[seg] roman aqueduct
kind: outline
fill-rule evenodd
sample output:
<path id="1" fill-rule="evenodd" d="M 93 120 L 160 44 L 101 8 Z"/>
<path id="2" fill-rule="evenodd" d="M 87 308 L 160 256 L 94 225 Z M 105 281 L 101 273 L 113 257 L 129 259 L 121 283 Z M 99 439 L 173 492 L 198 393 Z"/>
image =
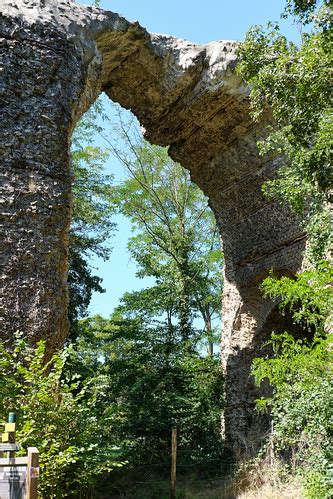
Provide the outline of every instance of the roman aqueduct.
<path id="1" fill-rule="evenodd" d="M 3 210 L 2 335 L 9 338 L 17 329 L 25 332 L 33 339 L 47 338 L 50 351 L 61 345 L 67 333 L 67 290 L 66 281 L 68 234 L 71 212 L 71 179 L 69 163 L 69 145 L 72 131 L 78 119 L 102 91 L 135 114 L 146 131 L 146 138 L 153 143 L 169 147 L 169 154 L 191 172 L 191 177 L 209 198 L 211 207 L 215 213 L 223 240 L 225 259 L 225 286 L 223 298 L 223 328 L 222 357 L 226 380 L 225 432 L 232 444 L 244 447 L 262 433 L 263 423 L 253 411 L 255 390 L 248 375 L 251 358 L 258 352 L 272 326 L 284 328 L 288 319 L 278 315 L 275 304 L 261 295 L 259 285 L 270 269 L 291 275 L 301 268 L 305 238 L 294 215 L 277 202 L 263 197 L 261 185 L 274 175 L 281 160 L 277 157 L 259 157 L 256 143 L 263 135 L 263 124 L 254 123 L 249 114 L 248 90 L 234 72 L 237 61 L 235 41 L 220 41 L 204 45 L 197 45 L 165 35 L 150 34 L 137 23 L 130 23 L 116 14 L 92 7 L 78 5 L 71 0 L 4 0 L 1 28 L 3 64 L 1 88 L 3 103 L 3 138 L 2 189 Z"/>

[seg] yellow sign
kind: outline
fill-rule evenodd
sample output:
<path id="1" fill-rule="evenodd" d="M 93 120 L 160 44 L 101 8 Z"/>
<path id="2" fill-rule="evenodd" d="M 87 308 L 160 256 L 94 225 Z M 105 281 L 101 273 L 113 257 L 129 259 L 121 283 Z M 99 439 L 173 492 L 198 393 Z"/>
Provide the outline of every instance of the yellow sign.
<path id="1" fill-rule="evenodd" d="M 9 442 L 9 434 L 8 432 L 4 432 L 3 434 L 2 432 L 2 442 Z"/>
<path id="2" fill-rule="evenodd" d="M 5 432 L 15 432 L 16 430 L 16 423 L 6 423 L 5 426 Z"/>
<path id="3" fill-rule="evenodd" d="M 39 467 L 31 467 L 30 470 L 30 477 L 33 478 L 38 478 L 40 475 L 40 471 Z"/>

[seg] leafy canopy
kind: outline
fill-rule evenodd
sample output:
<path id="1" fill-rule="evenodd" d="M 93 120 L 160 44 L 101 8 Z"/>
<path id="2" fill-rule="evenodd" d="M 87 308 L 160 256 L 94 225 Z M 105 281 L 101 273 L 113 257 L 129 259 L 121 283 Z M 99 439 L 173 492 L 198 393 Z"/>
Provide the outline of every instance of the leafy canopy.
<path id="1" fill-rule="evenodd" d="M 113 176 L 104 173 L 105 163 L 109 156 L 107 149 L 93 144 L 97 134 L 102 134 L 104 117 L 101 100 L 98 100 L 82 118 L 75 128 L 72 140 L 71 155 L 74 176 L 73 189 L 73 203 L 72 222 L 70 230 L 69 261 L 69 273 L 68 278 L 70 298 L 69 311 L 69 316 L 72 328 L 71 334 L 74 335 L 78 319 L 86 315 L 91 298 L 93 292 L 105 292 L 101 285 L 102 278 L 94 274 L 94 270 L 91 266 L 90 260 L 94 255 L 107 260 L 111 254 L 110 237 L 114 232 L 115 228 L 113 217 L 115 211 L 112 201 L 112 190 Z"/>
<path id="2" fill-rule="evenodd" d="M 299 14 L 304 23 L 312 19 L 313 26 L 312 32 L 303 34 L 300 46 L 288 41 L 281 33 L 277 24 L 269 24 L 267 32 L 260 26 L 253 27 L 248 33 L 244 43 L 240 45 L 239 52 L 242 59 L 238 67 L 238 73 L 249 83 L 251 90 L 250 96 L 254 119 L 259 119 L 269 112 L 273 118 L 274 124 L 267 127 L 268 137 L 259 143 L 261 154 L 271 154 L 282 155 L 285 159 L 284 164 L 279 171 L 278 178 L 265 184 L 266 195 L 278 197 L 302 215 L 304 225 L 309 235 L 310 249 L 309 255 L 313 261 L 322 258 L 332 242 L 331 219 L 327 204 L 331 201 L 332 181 L 332 104 L 330 92 L 332 41 L 332 32 L 329 28 L 331 12 L 325 2 L 317 12 L 314 7 L 323 2 L 312 2 L 288 2 L 287 9 Z"/>
<path id="3" fill-rule="evenodd" d="M 179 332 L 185 343 L 194 334 L 193 319 L 200 316 L 204 322 L 209 343 L 212 338 L 212 321 L 219 313 L 221 298 L 222 278 L 221 269 L 223 260 L 215 219 L 207 204 L 207 199 L 196 185 L 191 182 L 188 172 L 168 156 L 166 149 L 154 146 L 143 140 L 137 129 L 130 123 L 125 122 L 120 118 L 120 127 L 118 131 L 123 142 L 121 150 L 115 143 L 111 143 L 111 151 L 125 167 L 126 177 L 120 186 L 114 189 L 116 203 L 121 213 L 131 220 L 133 234 L 129 242 L 129 249 L 138 266 L 138 277 L 152 277 L 156 282 L 152 288 L 123 296 L 129 313 L 129 301 L 135 310 L 144 308 L 146 298 L 149 303 L 146 309 L 159 315 L 165 313 L 171 322 L 180 324 Z"/>

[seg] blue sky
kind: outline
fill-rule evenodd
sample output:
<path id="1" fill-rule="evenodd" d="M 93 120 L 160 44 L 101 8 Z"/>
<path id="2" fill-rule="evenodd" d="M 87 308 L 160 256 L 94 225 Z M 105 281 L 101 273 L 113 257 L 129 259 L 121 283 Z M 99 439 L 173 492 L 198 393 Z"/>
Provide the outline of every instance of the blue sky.
<path id="1" fill-rule="evenodd" d="M 280 15 L 284 8 L 285 0 L 172 0 L 164 1 L 142 0 L 102 0 L 100 4 L 102 8 L 116 12 L 131 21 L 136 20 L 151 32 L 165 33 L 190 40 L 197 43 L 202 43 L 222 39 L 242 40 L 249 27 L 254 24 L 265 24 L 269 21 L 279 20 Z M 288 37 L 294 40 L 300 38 L 297 29 L 289 21 L 283 22 L 284 32 Z M 92 3 L 87 1 L 82 3 Z"/>
<path id="2" fill-rule="evenodd" d="M 197 43 L 204 43 L 221 39 L 243 40 L 246 32 L 253 24 L 265 25 L 269 20 L 274 21 L 279 20 L 286 1 L 278 0 L 171 0 L 161 2 L 149 0 L 101 0 L 100 7 L 121 14 L 129 21 L 136 20 L 149 31 L 159 33 L 165 33 L 190 40 Z M 117 217 L 118 231 L 112 238 L 113 251 L 110 259 L 107 263 L 95 258 L 92 263 L 96 269 L 96 273 L 103 277 L 103 286 L 107 289 L 105 294 L 94 293 L 89 310 L 91 314 L 101 314 L 108 317 L 124 292 L 142 288 L 146 283 L 135 277 L 136 266 L 131 262 L 126 248 L 130 230 L 128 222 L 122 217 Z M 288 20 L 281 22 L 283 32 L 289 39 L 299 42 L 300 35 L 296 26 Z M 118 181 L 122 178 L 122 167 L 111 158 L 106 165 L 107 172 L 115 174 Z M 105 97 L 106 113 L 109 106 Z M 92 2 L 81 2 L 87 4 Z"/>

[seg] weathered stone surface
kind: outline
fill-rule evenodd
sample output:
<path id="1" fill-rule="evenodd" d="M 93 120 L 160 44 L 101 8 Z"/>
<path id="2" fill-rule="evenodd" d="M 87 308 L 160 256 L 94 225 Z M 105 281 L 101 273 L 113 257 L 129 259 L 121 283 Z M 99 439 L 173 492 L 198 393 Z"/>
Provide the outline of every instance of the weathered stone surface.
<path id="1" fill-rule="evenodd" d="M 66 284 L 68 232 L 71 200 L 71 178 L 68 149 L 72 130 L 77 120 L 101 91 L 135 113 L 144 127 L 148 140 L 161 145 L 170 145 L 169 154 L 190 171 L 193 179 L 207 195 L 220 227 L 225 253 L 225 289 L 223 299 L 223 338 L 222 355 L 226 378 L 226 434 L 235 446 L 244 450 L 263 430 L 264 422 L 253 416 L 254 389 L 249 376 L 250 361 L 260 346 L 275 313 L 274 304 L 262 297 L 258 285 L 271 267 L 282 273 L 294 274 L 301 267 L 304 238 L 295 216 L 275 202 L 265 199 L 261 192 L 262 183 L 275 175 L 280 159 L 272 157 L 259 158 L 256 142 L 264 134 L 262 125 L 253 123 L 249 113 L 248 92 L 234 72 L 237 61 L 234 41 L 220 41 L 201 46 L 165 35 L 150 34 L 137 23 L 130 23 L 116 14 L 91 7 L 81 6 L 70 0 L 4 0 L 1 26 L 3 69 L 1 88 L 3 103 L 2 176 L 3 213 L 2 336 L 9 337 L 18 329 L 28 334 L 32 339 L 47 338 L 50 351 L 61 344 L 67 333 L 67 293 Z"/>

